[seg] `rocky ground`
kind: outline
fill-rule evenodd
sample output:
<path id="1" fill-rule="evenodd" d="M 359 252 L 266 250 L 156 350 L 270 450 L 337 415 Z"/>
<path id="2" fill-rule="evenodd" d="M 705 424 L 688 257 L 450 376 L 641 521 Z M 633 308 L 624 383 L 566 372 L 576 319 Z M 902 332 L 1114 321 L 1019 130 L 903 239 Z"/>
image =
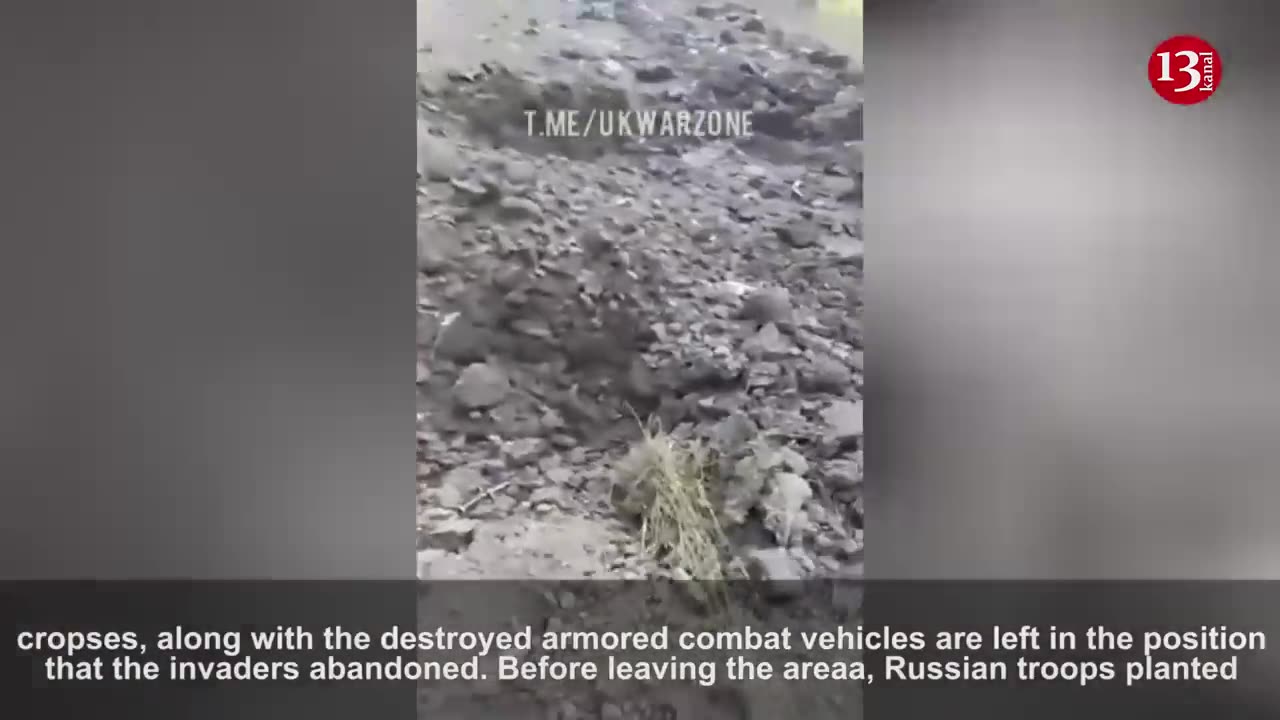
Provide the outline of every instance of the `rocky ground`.
<path id="1" fill-rule="evenodd" d="M 458 62 L 461 40 L 441 36 L 442 51 L 426 47 L 419 66 L 418 470 L 419 575 L 431 579 L 687 578 L 691 569 L 643 545 L 624 478 L 646 425 L 678 448 L 700 441 L 714 460 L 708 497 L 725 532 L 719 558 L 730 577 L 739 572 L 781 579 L 860 577 L 862 552 L 861 77 L 857 62 L 740 5 L 649 0 L 631 3 L 615 19 L 580 19 L 559 4 L 529 2 L 529 17 L 508 11 L 469 51 L 474 62 Z M 533 682 L 425 688 L 422 707 L 434 717 L 610 718 L 695 717 L 859 716 L 857 683 L 834 687 L 606 683 L 585 687 Z M 603 598 L 614 585 L 541 587 L 523 583 L 478 602 L 464 591 L 428 594 L 421 616 L 458 618 L 470 611 L 545 627 L 678 625 L 676 606 L 622 591 Z M 733 139 L 588 137 L 558 140 L 528 136 L 525 109 L 753 110 L 753 136 Z M 795 624 L 796 613 L 752 621 Z"/>
<path id="2" fill-rule="evenodd" d="M 714 494 L 728 533 L 727 562 L 777 578 L 860 575 L 862 542 L 861 139 L 861 74 L 856 62 L 815 40 L 782 31 L 749 8 L 735 4 L 693 4 L 633 3 L 614 19 L 532 18 L 505 44 L 528 43 L 534 60 L 513 65 L 508 55 L 472 65 L 440 65 L 419 73 L 418 496 L 420 576 L 434 578 L 574 578 L 681 577 L 682 569 L 640 548 L 638 528 L 615 504 L 618 468 L 648 419 L 681 443 L 701 438 L 720 459 Z M 524 109 L 752 109 L 754 135 L 743 139 L 529 137 Z"/>

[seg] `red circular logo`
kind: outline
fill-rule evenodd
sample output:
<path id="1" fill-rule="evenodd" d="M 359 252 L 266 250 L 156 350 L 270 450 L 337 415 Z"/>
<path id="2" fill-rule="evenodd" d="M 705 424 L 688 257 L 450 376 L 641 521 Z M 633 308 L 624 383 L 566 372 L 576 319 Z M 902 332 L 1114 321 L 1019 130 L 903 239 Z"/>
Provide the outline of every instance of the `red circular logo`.
<path id="1" fill-rule="evenodd" d="M 1148 74 L 1150 83 L 1157 94 L 1168 102 L 1181 105 L 1193 105 L 1207 100 L 1216 90 L 1222 79 L 1222 64 L 1219 54 L 1213 46 L 1197 36 L 1183 35 L 1169 38 L 1157 46 L 1152 53 L 1148 62 Z"/>

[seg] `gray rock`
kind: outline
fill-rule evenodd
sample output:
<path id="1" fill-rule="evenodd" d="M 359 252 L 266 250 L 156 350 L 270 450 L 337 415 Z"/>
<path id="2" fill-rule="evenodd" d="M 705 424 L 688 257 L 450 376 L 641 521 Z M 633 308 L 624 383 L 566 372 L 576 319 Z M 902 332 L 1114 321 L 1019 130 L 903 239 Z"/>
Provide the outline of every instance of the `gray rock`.
<path id="1" fill-rule="evenodd" d="M 430 348 L 435 342 L 440 324 L 439 316 L 432 312 L 425 312 L 419 311 L 417 318 L 416 328 L 417 344 L 419 348 Z"/>
<path id="2" fill-rule="evenodd" d="M 484 476 L 478 469 L 468 466 L 462 466 L 448 471 L 441 479 L 441 487 L 450 489 L 450 491 L 463 498 L 470 497 L 483 489 L 487 484 Z"/>
<path id="3" fill-rule="evenodd" d="M 418 131 L 418 173 L 423 179 L 433 182 L 447 182 L 460 173 L 462 166 L 461 158 L 453 144 L 446 139 L 428 133 L 425 124 L 420 121 Z"/>
<path id="4" fill-rule="evenodd" d="M 799 379 L 800 387 L 807 392 L 838 394 L 842 394 L 855 382 L 852 370 L 842 362 L 830 357 L 820 357 L 814 361 L 803 366 L 799 372 Z"/>
<path id="5" fill-rule="evenodd" d="M 845 263 L 861 270 L 863 266 L 865 246 L 860 239 L 846 235 L 836 236 L 832 235 L 824 238 L 821 245 L 830 253 L 834 261 Z"/>
<path id="6" fill-rule="evenodd" d="M 851 108 L 856 107 L 863 102 L 861 91 L 855 87 L 846 87 L 838 92 L 833 99 L 832 104 L 838 106 L 846 108 Z M 850 169 L 860 171 L 862 167 L 860 147 L 855 145 L 850 148 L 851 153 L 856 154 L 857 158 L 857 162 L 851 165 Z"/>
<path id="7" fill-rule="evenodd" d="M 483 361 L 488 352 L 490 343 L 490 337 L 487 331 L 464 316 L 459 316 L 438 329 L 433 350 L 436 359 L 462 364 Z"/>
<path id="8" fill-rule="evenodd" d="M 821 49 L 811 51 L 808 55 L 808 59 L 812 64 L 835 70 L 843 70 L 848 68 L 850 64 L 850 57 L 847 55 L 836 53 Z"/>
<path id="9" fill-rule="evenodd" d="M 617 243 L 614 239 L 597 228 L 588 228 L 578 236 L 577 242 L 587 256 L 594 260 L 612 256 L 618 248 Z"/>
<path id="10" fill-rule="evenodd" d="M 738 525 L 744 522 L 751 511 L 757 506 L 770 475 L 768 469 L 762 467 L 758 457 L 754 454 L 749 454 L 737 461 L 727 475 L 728 482 L 723 486 L 722 514 L 731 525 Z"/>
<path id="11" fill-rule="evenodd" d="M 434 523 L 426 529 L 423 539 L 425 545 L 424 550 L 436 549 L 448 553 L 455 553 L 465 549 L 473 542 L 478 521 L 466 518 L 451 518 Z"/>
<path id="12" fill-rule="evenodd" d="M 803 476 L 809 471 L 809 464 L 805 457 L 789 446 L 785 446 L 778 449 L 778 458 L 781 465 L 797 475 Z"/>
<path id="13" fill-rule="evenodd" d="M 638 81 L 649 83 L 664 82 L 675 78 L 675 73 L 670 66 L 663 64 L 656 64 L 635 69 L 635 76 Z"/>
<path id="14" fill-rule="evenodd" d="M 827 463 L 822 474 L 824 482 L 828 489 L 834 493 L 841 493 L 855 490 L 863 483 L 863 474 L 861 464 L 855 460 L 845 459 L 836 459 Z"/>
<path id="15" fill-rule="evenodd" d="M 456 402 L 465 409 L 474 410 L 492 407 L 502 402 L 510 391 L 510 382 L 506 374 L 500 369 L 485 363 L 476 363 L 468 366 L 463 370 L 453 388 L 453 396 Z"/>
<path id="16" fill-rule="evenodd" d="M 766 33 L 766 27 L 763 21 L 757 17 L 749 18 L 742 26 L 743 32 L 760 33 Z"/>
<path id="17" fill-rule="evenodd" d="M 755 321 L 764 324 L 772 323 L 776 325 L 787 324 L 792 321 L 794 310 L 790 293 L 786 288 L 778 287 L 768 287 L 759 289 L 748 294 L 743 300 L 741 315 L 743 319 Z"/>
<path id="18" fill-rule="evenodd" d="M 533 184 L 537 176 L 537 167 L 530 161 L 512 160 L 505 163 L 505 174 L 508 181 L 515 185 L 523 186 Z"/>
<path id="19" fill-rule="evenodd" d="M 717 428 L 716 437 L 719 448 L 722 452 L 731 453 L 755 438 L 759 431 L 754 421 L 743 412 L 738 411 L 732 413 L 721 421 Z"/>
<path id="20" fill-rule="evenodd" d="M 805 119 L 807 125 L 812 133 L 830 140 L 851 142 L 863 140 L 863 109 L 861 105 L 850 108 L 832 105 L 827 107 L 820 108 Z"/>
<path id="21" fill-rule="evenodd" d="M 804 478 L 794 473 L 781 472 L 774 474 L 767 494 L 761 504 L 765 514 L 764 525 L 774 536 L 779 545 L 786 547 L 798 542 L 808 525 L 808 516 L 804 512 L 804 506 L 813 496 L 812 489 Z"/>
<path id="22" fill-rule="evenodd" d="M 539 438 L 522 438 L 507 443 L 503 448 L 503 452 L 511 465 L 519 467 L 534 463 L 545 448 L 545 442 Z"/>
<path id="23" fill-rule="evenodd" d="M 862 437 L 863 433 L 864 412 L 860 402 L 842 400 L 833 403 L 822 412 L 822 418 L 827 426 L 827 435 L 841 441 Z"/>
<path id="24" fill-rule="evenodd" d="M 688 391 L 693 391 L 710 386 L 722 386 L 734 383 L 741 375 L 743 369 L 735 357 L 721 355 L 701 354 L 692 358 L 680 371 L 679 382 L 681 389 Z"/>
<path id="25" fill-rule="evenodd" d="M 743 350 L 747 356 L 755 360 L 776 361 L 784 360 L 791 356 L 793 346 L 782 334 L 774 322 L 768 322 L 752 337 L 744 343 Z"/>
<path id="26" fill-rule="evenodd" d="M 499 213 L 501 217 L 511 220 L 534 220 L 543 218 L 543 210 L 537 203 L 527 198 L 515 197 L 505 197 L 499 203 Z"/>
<path id="27" fill-rule="evenodd" d="M 784 548 L 765 548 L 748 551 L 746 559 L 747 570 L 751 578 L 763 583 L 767 595 L 773 600 L 782 601 L 797 598 L 803 591 L 804 569 L 792 554 Z"/>
<path id="28" fill-rule="evenodd" d="M 785 244 L 795 248 L 806 248 L 816 246 L 820 240 L 820 233 L 814 225 L 807 223 L 794 223 L 790 225 L 775 227 L 775 233 L 779 240 Z"/>
<path id="29" fill-rule="evenodd" d="M 417 245 L 418 269 L 422 272 L 430 274 L 437 273 L 448 268 L 453 259 L 461 253 L 462 245 L 456 229 L 446 224 L 431 220 L 419 221 L 417 233 Z"/>
<path id="30" fill-rule="evenodd" d="M 782 140 L 803 140 L 804 132 L 799 122 L 802 116 L 801 110 L 790 106 L 780 106 L 762 110 L 754 111 L 752 117 L 752 128 L 754 132 Z"/>
<path id="31" fill-rule="evenodd" d="M 500 197 L 499 189 L 494 185 L 474 180 L 455 178 L 449 181 L 449 183 L 457 200 L 464 205 L 481 205 L 493 202 Z"/>
<path id="32" fill-rule="evenodd" d="M 574 473 L 570 468 L 560 467 L 548 469 L 544 474 L 548 482 L 555 485 L 568 485 L 572 483 L 574 479 Z"/>
<path id="33" fill-rule="evenodd" d="M 469 496 L 465 495 L 459 489 L 449 485 L 442 485 L 441 487 L 428 491 L 426 495 L 430 502 L 430 506 L 434 508 L 456 508 L 462 506 L 467 501 Z"/>

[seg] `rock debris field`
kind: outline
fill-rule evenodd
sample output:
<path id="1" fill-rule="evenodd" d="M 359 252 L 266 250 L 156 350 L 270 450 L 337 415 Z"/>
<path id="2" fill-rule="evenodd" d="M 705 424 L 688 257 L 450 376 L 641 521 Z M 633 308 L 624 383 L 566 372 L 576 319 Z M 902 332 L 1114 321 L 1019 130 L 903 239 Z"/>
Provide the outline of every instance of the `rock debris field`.
<path id="1" fill-rule="evenodd" d="M 862 75 L 856 62 L 813 39 L 782 32 L 745 5 L 625 4 L 614 17 L 514 18 L 513 41 L 540 48 L 530 62 L 488 61 L 418 73 L 418 565 L 421 578 L 547 579 L 860 577 L 863 538 L 862 453 Z M 645 109 L 752 111 L 752 135 L 744 137 L 531 137 L 525 110 Z"/>

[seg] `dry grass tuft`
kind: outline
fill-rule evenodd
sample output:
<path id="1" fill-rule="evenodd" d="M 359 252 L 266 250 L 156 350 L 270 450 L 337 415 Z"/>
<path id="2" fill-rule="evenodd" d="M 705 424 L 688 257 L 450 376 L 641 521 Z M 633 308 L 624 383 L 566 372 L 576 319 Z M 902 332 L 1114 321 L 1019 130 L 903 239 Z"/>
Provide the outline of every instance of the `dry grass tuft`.
<path id="1" fill-rule="evenodd" d="M 726 574 L 724 557 L 727 541 L 713 497 L 712 486 L 716 476 L 716 457 L 709 447 L 698 441 L 681 441 L 658 429 L 644 427 L 643 436 L 616 467 L 615 499 L 623 512 L 639 521 L 642 547 L 650 556 L 663 561 L 700 587 L 701 600 L 723 607 Z"/>

